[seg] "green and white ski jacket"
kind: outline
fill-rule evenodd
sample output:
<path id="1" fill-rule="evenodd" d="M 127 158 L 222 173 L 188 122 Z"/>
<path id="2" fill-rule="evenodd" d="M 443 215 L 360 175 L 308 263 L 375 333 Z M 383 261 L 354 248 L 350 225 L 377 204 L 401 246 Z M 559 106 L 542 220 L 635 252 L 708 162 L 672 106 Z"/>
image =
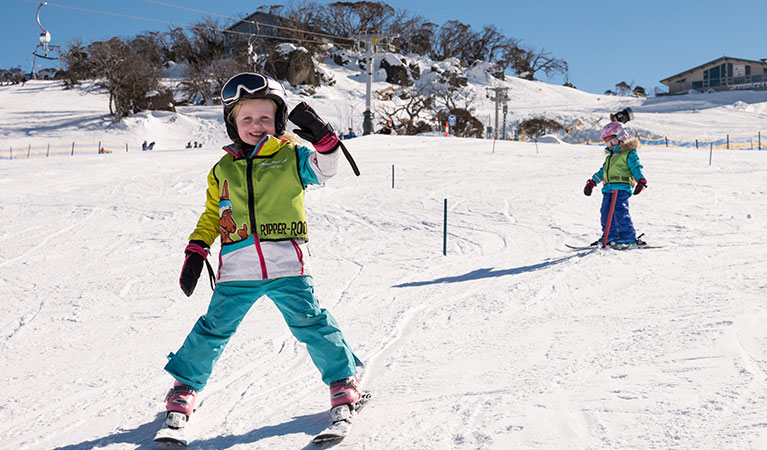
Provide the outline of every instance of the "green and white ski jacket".
<path id="1" fill-rule="evenodd" d="M 307 184 L 322 184 L 336 174 L 339 152 L 323 154 L 285 140 L 267 136 L 254 148 L 235 143 L 223 148 L 226 153 L 208 173 L 205 209 L 189 239 L 202 241 L 211 246 L 216 238 L 220 238 L 219 268 L 217 277 L 220 282 L 270 279 L 292 276 L 308 275 L 305 246 L 308 239 L 308 225 L 303 201 Z"/>

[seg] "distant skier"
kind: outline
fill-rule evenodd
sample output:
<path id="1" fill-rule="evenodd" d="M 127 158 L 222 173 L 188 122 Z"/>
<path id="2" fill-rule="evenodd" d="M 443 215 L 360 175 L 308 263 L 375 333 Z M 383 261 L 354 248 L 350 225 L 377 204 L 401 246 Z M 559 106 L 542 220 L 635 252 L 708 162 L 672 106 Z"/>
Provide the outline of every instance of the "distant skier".
<path id="1" fill-rule="evenodd" d="M 614 121 L 606 125 L 601 132 L 601 137 L 606 145 L 605 150 L 607 154 L 603 166 L 588 180 L 584 189 L 584 195 L 590 196 L 594 187 L 601 182 L 605 182 L 602 189 L 603 197 L 601 211 L 601 222 L 603 237 L 590 245 L 598 245 L 604 237 L 605 230 L 614 191 L 618 191 L 607 242 L 618 244 L 627 244 L 646 245 L 644 241 L 637 239 L 635 229 L 629 213 L 629 197 L 633 194 L 638 195 L 647 185 L 636 150 L 640 144 L 638 137 L 629 137 L 621 122 Z"/>
<path id="2" fill-rule="evenodd" d="M 258 73 L 240 73 L 229 79 L 221 91 L 226 129 L 233 143 L 223 148 L 226 153 L 214 166 L 208 175 L 206 206 L 185 250 L 185 259 L 180 278 L 180 286 L 187 297 L 193 293 L 211 245 L 219 235 L 221 239 L 218 279 L 207 313 L 201 316 L 178 351 L 170 354 L 165 368 L 176 380 L 167 400 L 167 425 L 182 427 L 194 409 L 197 393 L 204 389 L 218 358 L 248 311 L 260 296 L 268 296 L 277 306 L 294 336 L 306 347 L 324 382 L 330 386 L 331 406 L 353 410 L 362 393 L 356 374 L 360 364 L 331 314 L 320 306 L 314 292 L 314 283 L 306 268 L 305 247 L 308 237 L 304 195 L 307 184 L 322 184 L 336 174 L 339 142 L 337 135 L 306 103 L 300 103 L 290 112 L 289 119 L 301 128 L 294 132 L 314 145 L 316 152 L 298 143 L 298 139 L 285 131 L 288 118 L 285 89 L 278 81 Z"/>

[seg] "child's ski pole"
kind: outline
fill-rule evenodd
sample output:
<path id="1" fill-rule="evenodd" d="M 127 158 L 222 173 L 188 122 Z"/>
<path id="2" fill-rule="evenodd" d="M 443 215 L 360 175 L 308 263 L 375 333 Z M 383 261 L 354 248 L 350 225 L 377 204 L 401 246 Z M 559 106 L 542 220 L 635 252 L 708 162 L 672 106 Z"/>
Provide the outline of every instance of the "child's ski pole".
<path id="1" fill-rule="evenodd" d="M 360 176 L 360 173 L 358 168 L 354 160 L 351 155 L 346 148 L 344 144 L 340 141 L 339 142 L 340 146 L 343 153 L 351 166 L 353 171 L 356 176 Z"/>
<path id="2" fill-rule="evenodd" d="M 617 198 L 618 191 L 614 189 L 612 197 L 611 203 L 607 220 L 604 232 L 602 248 L 606 247 L 610 229 L 615 206 Z"/>

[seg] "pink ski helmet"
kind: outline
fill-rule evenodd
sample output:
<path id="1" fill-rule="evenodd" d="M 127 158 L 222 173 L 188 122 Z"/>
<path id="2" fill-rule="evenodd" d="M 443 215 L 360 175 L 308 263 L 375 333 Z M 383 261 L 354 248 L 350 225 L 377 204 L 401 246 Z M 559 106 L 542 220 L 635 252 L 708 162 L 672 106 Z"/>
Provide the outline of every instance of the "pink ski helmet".
<path id="1" fill-rule="evenodd" d="M 610 136 L 614 136 L 620 141 L 624 141 L 628 136 L 628 134 L 624 128 L 622 122 L 609 122 L 602 130 L 601 133 L 601 139 L 604 140 Z"/>

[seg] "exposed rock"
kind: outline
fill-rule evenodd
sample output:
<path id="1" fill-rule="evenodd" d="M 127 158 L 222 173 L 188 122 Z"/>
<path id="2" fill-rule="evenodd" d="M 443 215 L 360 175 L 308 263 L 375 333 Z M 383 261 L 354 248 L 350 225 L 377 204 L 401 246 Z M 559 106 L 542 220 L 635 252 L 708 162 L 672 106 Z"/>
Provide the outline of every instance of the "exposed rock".
<path id="1" fill-rule="evenodd" d="M 449 72 L 445 72 L 441 74 L 443 80 L 451 86 L 455 87 L 468 86 L 468 81 L 467 77 L 457 73 Z"/>
<path id="2" fill-rule="evenodd" d="M 282 44 L 284 45 L 277 46 L 268 54 L 265 66 L 266 71 L 272 74 L 279 79 L 287 80 L 289 84 L 293 86 L 304 85 L 319 86 L 319 76 L 317 75 L 314 63 L 308 51 L 302 47 L 298 47 Z"/>
<path id="3" fill-rule="evenodd" d="M 393 54 L 387 54 L 381 59 L 380 67 L 386 71 L 386 81 L 389 83 L 396 84 L 402 86 L 408 86 L 412 84 L 412 80 L 410 78 L 406 67 L 401 60 L 398 60 Z"/>
<path id="4" fill-rule="evenodd" d="M 143 110 L 151 110 L 170 111 L 175 112 L 174 99 L 174 94 L 171 90 L 167 89 L 161 92 L 155 91 L 149 92 L 142 100 L 138 106 Z"/>
<path id="5" fill-rule="evenodd" d="M 420 79 L 421 71 L 420 66 L 416 64 L 412 63 L 411 62 L 408 66 L 410 70 L 411 75 L 414 80 L 418 80 Z"/>

